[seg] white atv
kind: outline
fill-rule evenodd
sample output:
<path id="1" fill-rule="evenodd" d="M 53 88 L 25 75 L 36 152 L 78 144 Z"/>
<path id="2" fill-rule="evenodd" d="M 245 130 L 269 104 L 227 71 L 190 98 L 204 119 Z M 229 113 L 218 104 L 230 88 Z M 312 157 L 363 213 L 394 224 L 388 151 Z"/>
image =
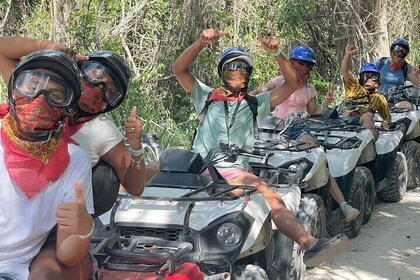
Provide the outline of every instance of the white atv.
<path id="1" fill-rule="evenodd" d="M 118 202 L 113 209 L 108 227 L 102 232 L 102 236 L 107 236 L 111 232 L 117 234 L 118 238 L 114 243 L 119 243 L 131 258 L 141 260 L 134 248 L 142 248 L 143 240 L 147 240 L 152 244 L 175 244 L 174 252 L 181 252 L 174 257 L 179 264 L 187 262 L 196 263 L 207 277 L 230 274 L 236 279 L 275 279 L 279 273 L 278 267 L 276 256 L 282 252 L 277 243 L 271 220 L 271 211 L 264 197 L 252 187 L 228 185 L 220 178 L 211 163 L 202 159 L 199 154 L 184 150 L 170 150 L 162 152 L 159 161 L 160 172 L 149 181 L 141 197 L 134 197 L 127 195 L 119 195 Z M 116 258 L 110 253 L 105 256 L 104 266 L 113 269 L 132 269 L 121 264 L 121 260 L 127 259 L 125 252 L 121 253 L 122 257 Z M 297 191 L 290 190 L 284 197 L 300 197 L 299 189 L 295 187 Z M 227 194 L 235 190 L 241 190 L 242 195 L 233 197 Z M 207 167 L 212 176 L 201 174 Z M 114 239 L 103 242 L 108 244 Z M 297 212 L 298 201 L 295 208 Z M 161 266 L 161 261 L 156 262 Z M 108 249 L 108 253 L 113 251 Z"/>
<path id="2" fill-rule="evenodd" d="M 418 87 L 412 86 L 398 86 L 389 90 L 386 96 L 389 101 L 393 102 L 389 104 L 394 104 L 398 101 L 409 101 L 412 105 L 412 110 L 396 108 L 395 106 L 391 107 L 391 112 L 392 122 L 403 124 L 405 129 L 404 142 L 401 148 L 401 152 L 405 155 L 408 168 L 408 182 L 407 189 L 412 189 L 417 188 L 420 184 L 420 122 L 420 90 Z"/>

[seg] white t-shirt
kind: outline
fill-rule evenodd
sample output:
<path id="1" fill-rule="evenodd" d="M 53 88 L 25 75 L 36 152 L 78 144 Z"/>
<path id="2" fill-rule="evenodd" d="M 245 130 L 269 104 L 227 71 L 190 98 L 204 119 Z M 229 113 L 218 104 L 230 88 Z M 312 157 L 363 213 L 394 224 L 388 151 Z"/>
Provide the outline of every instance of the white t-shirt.
<path id="1" fill-rule="evenodd" d="M 80 148 L 86 152 L 90 158 L 92 167 L 96 165 L 99 161 L 101 157 L 123 140 L 123 136 L 114 123 L 110 120 L 104 115 L 100 115 L 85 123 L 84 124 L 79 131 L 76 132 L 71 138 L 78 143 Z"/>
<path id="2" fill-rule="evenodd" d="M 94 213 L 91 179 L 91 168 L 89 160 L 85 152 L 74 145 L 70 143 L 68 148 L 70 156 L 70 160 L 69 164 L 57 181 L 51 183 L 40 193 L 31 199 L 28 199 L 12 182 L 10 178 L 3 159 L 4 155 L 3 143 L 0 138 L 0 235 L 0 273 L 5 273 L 15 277 L 19 280 L 27 280 L 29 276 L 29 265 L 33 258 L 38 254 L 50 231 L 55 225 L 57 221 L 55 214 L 59 203 L 64 202 L 72 202 L 76 200 L 74 187 L 76 180 L 81 179 L 83 186 L 83 191 L 86 204 L 89 213 Z"/>

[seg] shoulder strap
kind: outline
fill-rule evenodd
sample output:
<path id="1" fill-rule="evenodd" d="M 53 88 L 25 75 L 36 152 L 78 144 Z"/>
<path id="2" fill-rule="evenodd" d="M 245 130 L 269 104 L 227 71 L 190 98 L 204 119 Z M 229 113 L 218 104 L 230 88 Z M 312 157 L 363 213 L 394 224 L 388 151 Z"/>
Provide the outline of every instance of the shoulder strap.
<path id="1" fill-rule="evenodd" d="M 402 68 L 404 80 L 405 83 L 407 80 L 408 66 L 408 62 L 407 64 L 406 60 L 402 66 Z"/>
<path id="2" fill-rule="evenodd" d="M 378 69 L 381 70 L 381 68 L 382 68 L 384 64 L 386 59 L 388 58 L 386 57 L 381 57 L 378 64 Z"/>
<path id="3" fill-rule="evenodd" d="M 258 126 L 257 122 L 258 110 L 258 99 L 254 96 L 250 95 L 246 95 L 245 98 L 250 109 L 253 114 L 253 122 L 254 138 L 256 139 L 260 138 L 258 136 Z"/>
<path id="4" fill-rule="evenodd" d="M 203 124 L 208 111 L 209 106 L 212 101 L 212 100 L 209 99 L 214 91 L 209 92 L 209 93 L 205 102 L 205 104 L 202 110 L 198 116 L 199 124 L 201 126 Z"/>

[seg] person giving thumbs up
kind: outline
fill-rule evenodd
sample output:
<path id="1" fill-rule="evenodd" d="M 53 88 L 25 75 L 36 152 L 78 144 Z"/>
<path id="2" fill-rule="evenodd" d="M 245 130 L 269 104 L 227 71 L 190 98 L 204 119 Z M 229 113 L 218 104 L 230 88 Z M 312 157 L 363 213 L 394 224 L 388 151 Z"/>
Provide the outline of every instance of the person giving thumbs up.
<path id="1" fill-rule="evenodd" d="M 82 184 L 79 179 L 75 184 L 75 192 L 76 198 L 74 202 L 64 202 L 59 204 L 56 213 L 58 229 L 57 232 L 57 258 L 64 266 L 71 266 L 76 264 L 86 255 L 89 245 L 90 237 L 94 229 L 94 223 L 90 215 L 87 210 L 82 188 Z"/>

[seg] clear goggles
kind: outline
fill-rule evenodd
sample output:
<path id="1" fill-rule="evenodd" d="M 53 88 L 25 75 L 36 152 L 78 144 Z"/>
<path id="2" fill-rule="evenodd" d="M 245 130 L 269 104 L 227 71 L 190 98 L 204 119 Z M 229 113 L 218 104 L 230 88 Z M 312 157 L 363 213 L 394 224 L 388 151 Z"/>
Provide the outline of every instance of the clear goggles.
<path id="1" fill-rule="evenodd" d="M 368 72 L 363 72 L 365 73 L 361 73 L 361 77 L 363 81 L 367 81 L 370 80 L 374 82 L 379 82 L 380 75 L 378 73 Z"/>
<path id="2" fill-rule="evenodd" d="M 247 63 L 243 62 L 230 62 L 225 64 L 224 64 L 222 68 L 222 71 L 228 70 L 231 71 L 235 71 L 239 68 L 241 72 L 250 72 L 250 67 Z"/>
<path id="3" fill-rule="evenodd" d="M 408 50 L 402 46 L 400 45 L 395 45 L 392 50 L 393 53 L 396 54 L 401 54 L 403 58 L 404 57 L 407 56 L 408 52 Z"/>
<path id="4" fill-rule="evenodd" d="M 113 106 L 117 105 L 120 100 L 124 97 L 123 90 L 118 78 L 107 68 L 100 63 L 92 61 L 83 61 L 80 65 L 82 74 L 85 79 L 90 83 L 101 88 L 103 95 L 103 99 L 109 106 Z"/>
<path id="5" fill-rule="evenodd" d="M 18 93 L 23 96 L 27 98 L 33 99 L 42 93 L 46 96 L 49 105 L 53 107 L 66 108 L 72 103 L 74 96 L 73 90 L 66 84 L 64 80 L 56 76 L 40 71 L 28 70 L 20 72 L 15 81 L 14 85 Z"/>

